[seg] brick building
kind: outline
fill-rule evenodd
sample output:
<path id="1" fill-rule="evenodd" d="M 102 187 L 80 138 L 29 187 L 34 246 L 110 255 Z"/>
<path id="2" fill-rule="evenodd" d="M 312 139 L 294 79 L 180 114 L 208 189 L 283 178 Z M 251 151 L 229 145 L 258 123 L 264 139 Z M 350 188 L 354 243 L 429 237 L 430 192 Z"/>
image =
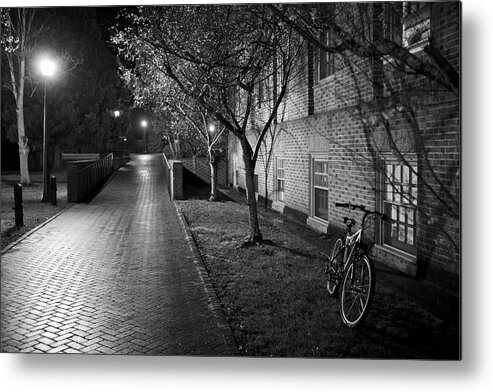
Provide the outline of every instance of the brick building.
<path id="1" fill-rule="evenodd" d="M 298 59 L 297 70 L 289 84 L 288 93 L 280 109 L 272 132 L 266 139 L 256 165 L 255 180 L 259 199 L 266 201 L 274 209 L 291 216 L 322 232 L 343 230 L 342 217 L 348 215 L 348 211 L 335 208 L 335 202 L 349 202 L 387 213 L 398 222 L 394 225 L 376 223 L 374 231 L 367 231 L 367 240 L 375 244 L 372 251 L 375 258 L 403 272 L 438 282 L 453 290 L 458 288 L 460 265 L 460 163 L 461 151 L 460 94 L 437 80 L 435 70 L 449 78 L 460 74 L 460 2 L 419 3 L 392 3 L 364 3 L 364 16 L 356 3 L 337 3 L 318 5 L 318 12 L 334 13 L 344 27 L 344 17 L 351 15 L 370 43 L 384 39 L 395 42 L 425 65 L 424 72 L 412 72 L 390 56 L 373 57 L 357 56 L 353 53 L 329 53 L 307 42 Z M 241 189 L 245 189 L 245 178 L 240 146 L 235 137 L 229 136 L 229 183 Z M 275 94 L 276 86 L 274 76 L 258 87 L 258 96 Z M 338 43 L 331 30 L 321 31 L 318 39 L 329 46 Z M 261 120 L 267 105 L 259 98 L 255 117 Z M 256 137 L 252 130 L 251 139 Z"/>

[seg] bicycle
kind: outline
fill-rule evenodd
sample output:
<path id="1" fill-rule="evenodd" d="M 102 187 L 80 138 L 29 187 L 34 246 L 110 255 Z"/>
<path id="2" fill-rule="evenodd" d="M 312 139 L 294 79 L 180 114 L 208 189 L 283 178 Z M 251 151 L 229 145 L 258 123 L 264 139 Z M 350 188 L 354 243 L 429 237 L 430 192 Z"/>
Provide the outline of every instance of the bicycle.
<path id="1" fill-rule="evenodd" d="M 375 271 L 373 263 L 368 254 L 367 246 L 361 241 L 364 231 L 368 227 L 371 216 L 377 217 L 387 222 L 394 223 L 393 219 L 382 213 L 366 209 L 363 205 L 356 205 L 348 203 L 335 203 L 336 207 L 363 211 L 363 215 L 360 228 L 352 234 L 352 230 L 356 223 L 355 219 L 343 217 L 346 227 L 344 236 L 338 238 L 333 247 L 331 255 L 327 262 L 325 270 L 327 277 L 327 289 L 330 295 L 336 297 L 341 286 L 341 293 L 339 299 L 339 307 L 342 320 L 346 326 L 352 328 L 362 323 L 366 318 L 369 312 L 375 289 Z"/>

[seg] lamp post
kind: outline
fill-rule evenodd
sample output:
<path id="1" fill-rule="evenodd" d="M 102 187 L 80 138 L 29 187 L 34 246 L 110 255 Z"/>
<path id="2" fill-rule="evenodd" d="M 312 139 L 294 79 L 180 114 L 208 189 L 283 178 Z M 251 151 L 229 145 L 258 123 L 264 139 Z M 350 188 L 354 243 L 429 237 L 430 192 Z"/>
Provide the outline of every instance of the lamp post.
<path id="1" fill-rule="evenodd" d="M 124 149 L 124 156 L 127 156 L 127 140 L 126 136 L 123 137 Z"/>
<path id="2" fill-rule="evenodd" d="M 148 124 L 149 123 L 145 120 L 144 119 L 141 123 L 141 125 L 143 128 L 143 152 L 146 153 L 146 128 Z"/>
<path id="3" fill-rule="evenodd" d="M 49 187 L 48 157 L 47 144 L 47 138 L 46 115 L 46 104 L 47 78 L 53 76 L 55 69 L 55 63 L 48 59 L 43 59 L 40 63 L 41 72 L 43 76 L 44 80 L 44 98 L 43 121 L 43 189 L 42 202 L 50 202 Z"/>
<path id="4" fill-rule="evenodd" d="M 120 139 L 121 141 L 119 134 L 120 129 L 119 128 L 118 118 L 119 118 L 121 114 L 120 110 L 114 110 L 113 113 L 113 115 L 115 119 L 115 124 L 114 122 L 115 128 L 114 135 L 112 135 L 112 143 L 116 138 L 117 138 L 119 142 L 117 147 L 120 148 Z M 116 148 L 113 144 L 113 149 L 115 150 Z M 115 139 L 113 139 L 114 136 Z"/>

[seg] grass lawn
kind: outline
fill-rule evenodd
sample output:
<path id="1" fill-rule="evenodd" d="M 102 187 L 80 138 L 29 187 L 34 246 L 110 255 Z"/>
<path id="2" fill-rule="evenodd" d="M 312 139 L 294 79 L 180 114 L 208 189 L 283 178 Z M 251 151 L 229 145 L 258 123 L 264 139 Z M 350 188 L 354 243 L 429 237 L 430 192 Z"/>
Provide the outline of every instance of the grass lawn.
<path id="1" fill-rule="evenodd" d="M 318 235 L 302 225 L 287 222 L 285 217 L 272 211 L 260 208 L 261 230 L 265 239 L 272 240 L 271 244 L 242 248 L 238 248 L 247 234 L 248 215 L 246 206 L 230 201 L 212 202 L 197 199 L 176 202 L 191 228 L 222 307 L 242 355 L 250 356 L 301 357 L 405 358 L 458 359 L 459 336 L 457 329 L 443 324 L 440 320 L 413 303 L 400 297 L 394 292 L 378 283 L 378 274 L 375 298 L 367 320 L 362 329 L 349 329 L 343 325 L 340 318 L 337 299 L 329 297 L 326 291 L 323 271 L 325 265 L 319 246 L 314 246 L 313 241 Z M 317 239 L 321 242 L 326 241 L 325 249 L 330 250 L 331 244 L 329 240 Z"/>
<path id="2" fill-rule="evenodd" d="M 18 183 L 20 177 L 18 173 L 14 174 L 2 174 L 1 179 L 1 245 L 2 249 L 19 238 L 26 233 L 61 211 L 68 206 L 67 199 L 67 193 L 66 172 L 57 173 L 53 173 L 57 179 L 57 206 L 52 206 L 51 203 L 42 203 L 43 184 L 42 173 L 31 173 L 32 186 L 23 186 L 22 192 L 23 194 L 24 226 L 19 228 L 15 227 L 14 202 L 14 185 Z"/>

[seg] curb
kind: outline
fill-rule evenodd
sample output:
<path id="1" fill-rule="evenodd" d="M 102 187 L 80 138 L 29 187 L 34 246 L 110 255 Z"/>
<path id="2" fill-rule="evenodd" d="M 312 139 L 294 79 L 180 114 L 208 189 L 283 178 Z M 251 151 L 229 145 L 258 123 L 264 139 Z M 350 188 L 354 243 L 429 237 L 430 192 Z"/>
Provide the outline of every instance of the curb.
<path id="1" fill-rule="evenodd" d="M 63 213 L 78 204 L 89 204 L 108 184 L 117 174 L 118 170 L 115 170 L 108 178 L 101 187 L 98 191 L 88 202 L 82 203 L 71 203 L 65 208 L 61 211 L 46 220 L 39 225 L 34 228 L 23 235 L 18 239 L 11 243 L 1 250 L 0 255 L 1 255 L 7 252 L 17 245 L 26 238 L 46 225 Z"/>
<path id="2" fill-rule="evenodd" d="M 211 282 L 205 263 L 200 253 L 194 236 L 185 217 L 178 208 L 175 202 L 171 200 L 185 233 L 186 238 L 194 257 L 194 263 L 199 273 L 200 278 L 204 286 L 205 291 L 208 297 L 209 301 L 208 305 L 217 321 L 217 324 L 222 333 L 224 343 L 228 350 L 221 356 L 240 356 L 240 353 L 232 331 L 226 320 L 216 293 Z"/>
<path id="3" fill-rule="evenodd" d="M 71 204 L 53 216 L 49 218 L 40 224 L 23 235 L 18 239 L 11 243 L 1 250 L 0 254 L 4 254 L 17 245 L 26 238 L 28 237 L 49 223 L 60 215 L 74 206 L 76 204 Z"/>

